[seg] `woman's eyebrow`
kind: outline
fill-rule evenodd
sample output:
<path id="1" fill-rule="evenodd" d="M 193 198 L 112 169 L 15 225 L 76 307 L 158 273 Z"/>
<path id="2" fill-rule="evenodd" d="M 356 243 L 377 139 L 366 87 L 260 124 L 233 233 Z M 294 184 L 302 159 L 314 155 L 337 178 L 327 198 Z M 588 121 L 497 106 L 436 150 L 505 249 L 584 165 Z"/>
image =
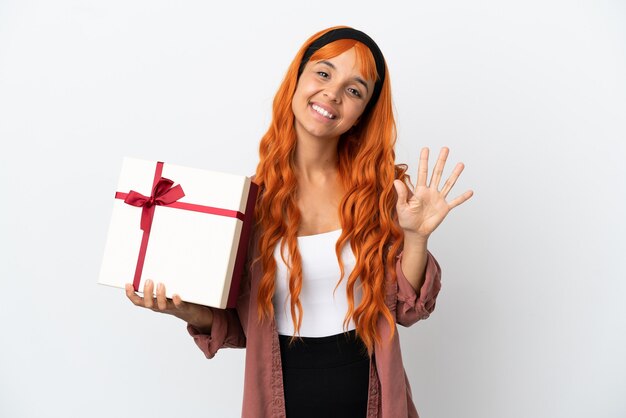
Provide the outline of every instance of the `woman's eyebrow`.
<path id="1" fill-rule="evenodd" d="M 363 85 L 367 92 L 369 89 L 367 83 L 363 79 L 359 77 L 355 77 L 355 81 Z"/>
<path id="2" fill-rule="evenodd" d="M 328 61 L 324 60 L 320 61 L 317 63 L 325 65 L 333 69 L 334 70 L 336 69 L 335 65 Z"/>
<path id="3" fill-rule="evenodd" d="M 363 85 L 364 89 L 365 88 L 368 92 L 369 90 L 368 86 L 365 80 L 360 77 L 357 76 L 353 79 L 357 82 Z M 334 70 L 336 70 L 336 69 L 335 65 L 328 61 L 324 60 L 318 62 L 318 64 L 322 64 L 327 66 Z"/>

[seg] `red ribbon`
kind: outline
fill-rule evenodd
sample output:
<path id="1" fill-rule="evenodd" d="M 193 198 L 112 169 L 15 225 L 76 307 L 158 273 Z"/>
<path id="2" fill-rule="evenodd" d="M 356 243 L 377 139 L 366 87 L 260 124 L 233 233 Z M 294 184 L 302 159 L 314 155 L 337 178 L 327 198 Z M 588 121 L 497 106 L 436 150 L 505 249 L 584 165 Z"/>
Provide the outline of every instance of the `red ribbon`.
<path id="1" fill-rule="evenodd" d="M 210 214 L 237 218 L 243 221 L 245 217 L 241 212 L 182 202 L 177 201 L 186 195 L 180 185 L 173 186 L 174 182 L 161 176 L 164 162 L 157 162 L 153 183 L 152 194 L 148 197 L 132 190 L 128 193 L 116 192 L 115 198 L 124 200 L 124 202 L 130 205 L 142 208 L 142 213 L 140 225 L 143 234 L 133 281 L 134 290 L 138 291 L 144 264 L 150 232 L 154 216 L 155 208 L 157 205 L 180 209 L 200 212 Z"/>
<path id="2" fill-rule="evenodd" d="M 171 204 L 185 196 L 183 189 L 179 184 L 173 187 L 174 181 L 161 177 L 153 188 L 152 195 L 148 197 L 141 194 L 135 191 L 131 190 L 123 201 L 130 205 L 143 208 L 142 213 L 140 226 L 143 231 L 150 231 L 151 226 L 154 215 L 155 205 L 167 206 Z"/>

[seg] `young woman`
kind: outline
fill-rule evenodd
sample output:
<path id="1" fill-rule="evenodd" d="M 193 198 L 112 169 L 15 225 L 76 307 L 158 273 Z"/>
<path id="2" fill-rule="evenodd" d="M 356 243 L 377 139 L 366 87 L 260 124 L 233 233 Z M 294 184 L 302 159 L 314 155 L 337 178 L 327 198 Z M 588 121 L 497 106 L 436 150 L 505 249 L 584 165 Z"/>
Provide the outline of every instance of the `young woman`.
<path id="1" fill-rule="evenodd" d="M 428 148 L 422 148 L 415 187 L 409 182 L 405 165 L 395 165 L 394 145 L 396 137 L 389 78 L 383 55 L 373 40 L 364 33 L 348 27 L 336 27 L 319 32 L 306 41 L 291 64 L 274 100 L 272 124 L 260 142 L 260 159 L 254 179 L 261 191 L 257 202 L 255 234 L 250 244 L 249 261 L 236 309 L 216 309 L 183 302 L 178 296 L 166 300 L 164 285 L 156 285 L 156 298 L 139 296 L 127 285 L 127 296 L 136 305 L 177 316 L 188 323 L 188 330 L 208 359 L 222 347 L 247 347 L 242 417 L 294 418 L 311 417 L 418 417 L 401 357 L 396 323 L 407 327 L 430 315 L 440 288 L 440 267 L 427 249 L 428 238 L 451 210 L 473 196 L 471 190 L 448 202 L 447 196 L 464 168 L 459 162 L 442 186 L 441 181 L 448 150 L 442 148 L 428 183 Z M 154 283 L 146 281 L 144 295 L 155 295 Z"/>

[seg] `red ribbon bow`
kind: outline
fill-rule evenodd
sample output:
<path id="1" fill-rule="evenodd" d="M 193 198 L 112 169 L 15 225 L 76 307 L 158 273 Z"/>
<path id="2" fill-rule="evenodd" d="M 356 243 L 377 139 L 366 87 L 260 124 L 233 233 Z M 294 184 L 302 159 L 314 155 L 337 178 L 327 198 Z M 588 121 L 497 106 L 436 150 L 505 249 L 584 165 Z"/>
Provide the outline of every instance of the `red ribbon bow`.
<path id="1" fill-rule="evenodd" d="M 146 232 L 150 231 L 156 205 L 168 206 L 185 196 L 183 189 L 179 184 L 173 187 L 174 181 L 161 177 L 154 186 L 151 196 L 147 197 L 135 191 L 131 190 L 123 201 L 127 204 L 138 207 L 142 207 L 142 213 L 140 226 L 142 230 Z"/>

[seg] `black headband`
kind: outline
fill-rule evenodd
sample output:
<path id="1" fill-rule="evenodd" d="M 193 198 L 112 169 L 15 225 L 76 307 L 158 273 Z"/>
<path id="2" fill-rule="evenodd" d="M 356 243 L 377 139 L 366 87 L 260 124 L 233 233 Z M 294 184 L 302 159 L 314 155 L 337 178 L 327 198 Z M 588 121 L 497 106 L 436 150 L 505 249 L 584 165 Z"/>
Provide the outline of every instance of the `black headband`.
<path id="1" fill-rule="evenodd" d="M 383 82 L 385 78 L 385 63 L 383 55 L 379 48 L 372 38 L 363 32 L 352 28 L 338 28 L 330 31 L 319 37 L 309 46 L 304 55 L 300 64 L 298 76 L 302 73 L 306 64 L 314 53 L 321 48 L 326 45 L 337 40 L 344 39 L 351 39 L 359 41 L 368 47 L 374 57 L 378 78 L 375 82 L 373 93 L 371 98 L 367 106 L 367 109 L 371 108 L 376 102 L 380 94 Z"/>

